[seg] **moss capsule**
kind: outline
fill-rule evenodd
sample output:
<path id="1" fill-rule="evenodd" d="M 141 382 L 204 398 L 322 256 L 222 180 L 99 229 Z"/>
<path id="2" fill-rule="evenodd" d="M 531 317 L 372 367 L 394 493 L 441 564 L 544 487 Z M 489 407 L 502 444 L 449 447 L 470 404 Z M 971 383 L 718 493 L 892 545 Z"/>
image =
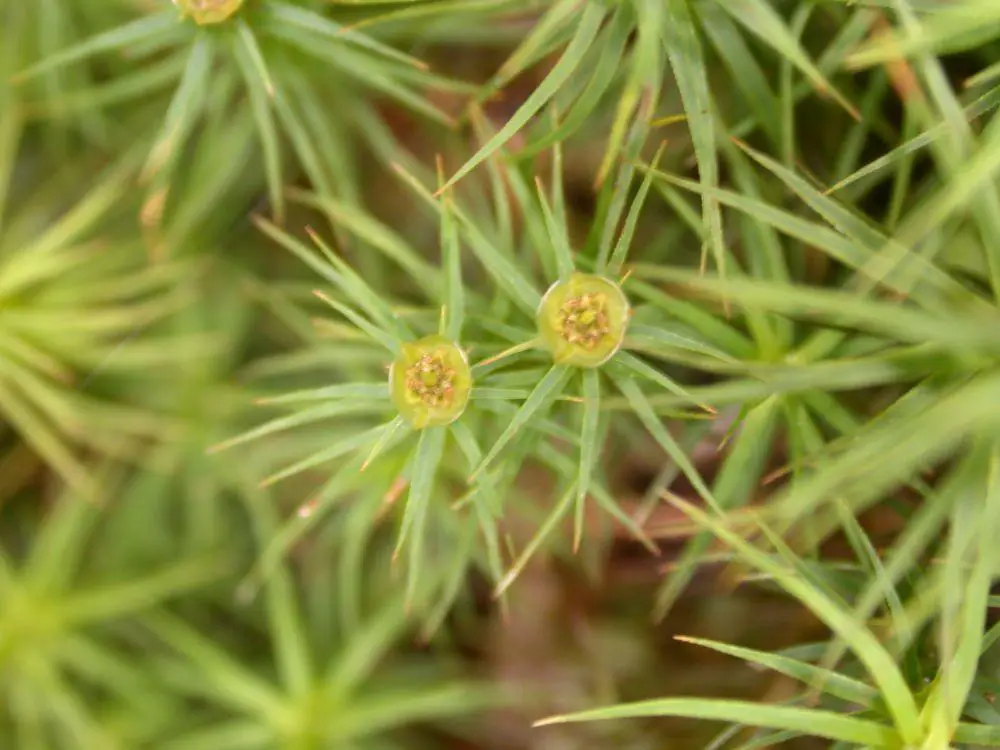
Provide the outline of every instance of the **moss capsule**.
<path id="1" fill-rule="evenodd" d="M 472 385 L 472 375 L 465 352 L 454 343 L 438 335 L 434 335 L 405 344 L 390 369 L 390 385 L 393 402 L 402 416 L 418 429 L 430 426 L 446 425 L 457 419 L 464 411 L 468 402 Z"/>
<path id="2" fill-rule="evenodd" d="M 596 367 L 608 361 L 619 349 L 624 339 L 630 315 L 629 303 L 620 286 L 608 278 L 591 274 L 573 273 L 568 280 L 555 282 L 545 294 L 538 308 L 537 321 L 540 338 L 551 353 L 555 362 L 586 368 Z"/>
<path id="3" fill-rule="evenodd" d="M 243 4 L 245 0 L 174 0 L 175 4 L 179 6 L 184 16 L 190 16 L 194 22 L 200 25 L 207 25 L 221 23 L 237 12 Z"/>

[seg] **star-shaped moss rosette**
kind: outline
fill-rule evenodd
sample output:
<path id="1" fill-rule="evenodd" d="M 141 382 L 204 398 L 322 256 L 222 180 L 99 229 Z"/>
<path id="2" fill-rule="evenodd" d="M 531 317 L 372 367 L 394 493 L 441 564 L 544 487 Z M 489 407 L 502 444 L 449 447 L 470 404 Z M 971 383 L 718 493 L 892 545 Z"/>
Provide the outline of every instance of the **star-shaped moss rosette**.
<path id="1" fill-rule="evenodd" d="M 179 360 L 196 345 L 155 329 L 185 304 L 182 280 L 191 269 L 178 262 L 149 266 L 142 248 L 113 234 L 131 188 L 136 151 L 132 148 L 115 163 L 98 172 L 94 161 L 83 156 L 56 168 L 45 160 L 26 170 L 16 157 L 26 128 L 23 110 L 7 97 L 8 90 L 0 84 L 0 153 L 11 158 L 0 158 L 0 348 L 0 418 L 6 428 L 20 435 L 31 449 L 60 478 L 82 493 L 97 489 L 85 456 L 108 455 L 130 459 L 140 456 L 148 442 L 166 437 L 174 427 L 165 413 L 138 406 L 142 402 L 120 386 L 113 399 L 103 392 L 112 379 L 150 389 L 149 371 Z"/>
<path id="2" fill-rule="evenodd" d="M 678 442 L 660 419 L 663 411 L 652 406 L 650 393 L 675 395 L 680 405 L 673 413 L 692 418 L 711 416 L 713 409 L 703 405 L 643 354 L 667 362 L 689 345 L 699 349 L 698 340 L 659 334 L 657 311 L 644 309 L 644 320 L 633 337 L 633 308 L 627 292 L 630 282 L 622 270 L 652 178 L 645 178 L 625 216 L 632 175 L 631 164 L 625 165 L 617 180 L 606 185 L 599 201 L 605 212 L 597 217 L 587 253 L 572 253 L 562 183 L 562 152 L 555 147 L 550 193 L 538 179 L 533 190 L 518 168 L 502 160 L 488 162 L 493 174 L 491 199 L 467 206 L 456 202 L 453 209 L 462 238 L 494 281 L 508 312 L 501 322 L 489 316 L 476 321 L 508 346 L 473 365 L 473 375 L 499 385 L 530 384 L 533 390 L 503 421 L 502 428 L 470 476 L 470 482 L 495 481 L 494 463 L 502 468 L 540 431 L 552 436 L 551 425 L 576 418 L 576 430 L 562 429 L 579 451 L 576 461 L 535 442 L 534 454 L 565 482 L 565 491 L 533 539 L 506 575 L 498 590 L 508 586 L 541 543 L 571 509 L 575 515 L 573 548 L 581 544 L 585 504 L 588 497 L 643 538 L 633 519 L 626 518 L 600 480 L 602 446 L 606 444 L 610 429 L 602 405 L 608 384 L 616 389 L 649 433 L 669 455 L 702 497 L 714 504 L 712 493 Z M 440 201 L 417 177 L 398 167 L 400 177 L 435 210 L 443 210 Z M 548 277 L 545 286 L 535 283 L 523 269 L 530 263 L 514 261 L 520 252 L 537 261 Z M 524 219 L 525 238 L 513 238 L 506 217 L 516 213 Z M 497 205 L 496 216 L 484 216 L 477 206 Z M 548 414 L 559 401 L 568 403 L 550 420 Z M 511 194 L 517 201 L 516 209 L 509 205 Z"/>
<path id="3" fill-rule="evenodd" d="M 163 683 L 151 674 L 150 663 L 135 648 L 135 635 L 142 632 L 140 618 L 155 607 L 204 589 L 232 573 L 231 559 L 215 554 L 168 558 L 170 564 L 134 559 L 126 569 L 106 565 L 108 549 L 114 549 L 115 536 L 108 531 L 117 522 L 120 506 L 116 501 L 99 503 L 68 488 L 57 494 L 30 488 L 23 497 L 6 498 L 5 512 L 20 504 L 39 521 L 6 529 L 0 540 L 0 699 L 0 747 L 32 747 L 111 748 L 142 747 L 162 740 L 164 712 L 179 707 Z M 116 472 L 91 464 L 91 470 L 101 472 L 101 487 L 120 489 Z M 143 527 L 129 529 L 132 535 L 144 535 L 150 525 L 147 517 Z"/>
<path id="4" fill-rule="evenodd" d="M 399 591 L 374 597 L 362 586 L 338 588 L 323 595 L 337 604 L 315 607 L 315 591 L 303 588 L 288 564 L 279 564 L 263 588 L 260 607 L 249 608 L 242 618 L 254 626 L 246 629 L 235 623 L 224 640 L 167 611 L 152 612 L 142 619 L 156 639 L 145 647 L 157 654 L 151 672 L 169 685 L 187 710 L 175 718 L 167 732 L 156 738 L 166 748 L 190 748 L 253 748 L 313 749 L 337 747 L 391 749 L 406 745 L 394 735 L 415 723 L 438 723 L 498 704 L 499 691 L 467 679 L 459 672 L 423 658 L 417 670 L 412 659 L 397 656 L 397 646 L 404 646 L 414 627 Z M 266 545 L 278 530 L 273 498 L 261 490 L 249 490 L 244 500 L 258 543 Z M 367 584 L 371 580 L 354 571 Z"/>
<path id="5" fill-rule="evenodd" d="M 222 161 L 211 174 L 214 196 L 240 191 L 247 181 L 263 182 L 276 223 L 283 223 L 286 206 L 284 186 L 290 172 L 300 169 L 320 192 L 356 201 L 358 191 L 357 139 L 376 140 L 384 129 L 373 100 L 383 96 L 430 121 L 449 128 L 453 121 L 424 94 L 430 90 L 472 93 L 473 87 L 433 73 L 424 62 L 366 33 L 335 21 L 323 3 L 295 3 L 276 0 L 178 0 L 153 13 L 145 13 L 47 57 L 14 75 L 15 84 L 71 69 L 87 69 L 93 59 L 114 71 L 89 87 L 32 104 L 32 109 L 77 122 L 87 115 L 142 109 L 144 101 L 163 112 L 153 131 L 129 136 L 151 144 L 141 173 L 144 196 L 140 217 L 153 248 L 165 254 L 182 241 L 170 234 L 172 220 L 191 211 L 218 209 L 219 200 L 189 199 L 188 182 L 208 179 L 198 174 L 199 164 L 185 158 L 194 149 L 202 160 L 213 160 L 213 153 L 232 150 L 246 133 L 256 136 L 256 144 Z M 245 212 L 244 202 L 231 207 L 233 222 Z M 134 126 L 147 128 L 145 117 Z"/>
<path id="6" fill-rule="evenodd" d="M 253 577 L 264 577 L 289 548 L 337 503 L 357 494 L 361 472 L 369 472 L 365 485 L 374 486 L 388 477 L 386 501 L 401 509 L 396 553 L 407 547 L 408 595 L 413 595 L 426 560 L 445 553 L 428 549 L 429 529 L 448 555 L 448 570 L 462 572 L 472 562 L 497 581 L 504 572 L 497 520 L 499 499 L 487 480 L 470 489 L 464 480 L 483 457 L 479 425 L 495 413 L 482 411 L 479 405 L 508 406 L 527 395 L 525 389 L 481 387 L 473 378 L 466 348 L 461 344 L 466 302 L 460 270 L 460 250 L 450 213 L 442 213 L 443 270 L 418 265 L 417 276 L 444 298 L 437 331 L 422 337 L 385 297 L 378 294 L 314 232 L 309 230 L 318 252 L 267 220 L 257 219 L 261 231 L 294 254 L 334 286 L 336 293 L 316 292 L 316 296 L 349 322 L 379 356 L 389 358 L 387 373 L 380 381 L 360 380 L 285 393 L 263 400 L 269 406 L 292 411 L 216 446 L 216 450 L 278 435 L 323 422 L 330 423 L 329 439 L 318 449 L 303 448 L 304 455 L 264 480 L 267 485 L 331 465 L 330 474 L 315 495 L 278 534 Z M 461 576 L 450 575 L 444 599 L 459 595 Z M 431 602 L 430 621 L 438 621 L 446 611 L 440 602 Z M 385 506 L 372 512 L 383 514 Z"/>

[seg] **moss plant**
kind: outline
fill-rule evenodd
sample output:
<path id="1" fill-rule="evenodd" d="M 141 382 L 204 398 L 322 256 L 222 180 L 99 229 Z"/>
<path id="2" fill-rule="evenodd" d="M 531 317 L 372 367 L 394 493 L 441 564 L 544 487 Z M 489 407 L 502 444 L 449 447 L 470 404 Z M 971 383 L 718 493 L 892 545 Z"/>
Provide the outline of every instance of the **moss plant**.
<path id="1" fill-rule="evenodd" d="M 26 738 L 41 746 L 121 747 L 147 742 L 161 729 L 162 711 L 175 709 L 170 696 L 142 676 L 144 665 L 129 638 L 136 635 L 136 615 L 168 599 L 187 594 L 224 575 L 226 561 L 216 555 L 187 558 L 157 569 L 136 569 L 123 579 L 117 570 L 96 571 L 88 561 L 107 539 L 93 529 L 111 514 L 73 492 L 63 497 L 55 512 L 37 528 L 28 555 L 19 554 L 8 538 L 0 547 L 0 591 L 5 605 L 0 616 L 0 690 L 3 722 L 0 736 L 11 746 Z M 125 716 L 117 725 L 105 721 L 104 710 L 110 703 Z"/>
<path id="2" fill-rule="evenodd" d="M 474 381 L 465 350 L 454 342 L 462 339 L 466 305 L 457 238 L 452 229 L 452 216 L 446 212 L 442 217 L 441 235 L 445 238 L 445 273 L 433 281 L 446 287 L 448 303 L 438 317 L 438 332 L 417 338 L 389 303 L 374 291 L 314 232 L 310 234 L 321 256 L 269 222 L 259 219 L 258 226 L 328 280 L 357 310 L 319 289 L 313 294 L 327 306 L 352 323 L 376 347 L 392 359 L 387 363 L 388 377 L 380 382 L 351 382 L 282 394 L 264 400 L 266 404 L 295 410 L 218 445 L 216 449 L 233 448 L 323 420 L 364 420 L 367 427 L 339 442 L 307 450 L 264 480 L 269 485 L 337 461 L 340 465 L 316 496 L 303 504 L 298 517 L 274 541 L 266 555 L 261 576 L 314 524 L 355 492 L 355 478 L 361 472 L 376 472 L 376 466 L 395 466 L 399 475 L 390 488 L 385 488 L 387 503 L 400 507 L 396 553 L 409 541 L 407 598 L 412 607 L 424 566 L 440 557 L 440 550 L 428 549 L 431 537 L 460 553 L 450 564 L 459 572 L 475 560 L 497 579 L 501 574 L 501 545 L 496 520 L 496 501 L 489 483 L 455 495 L 475 511 L 455 516 L 438 529 L 431 526 L 431 518 L 452 515 L 444 488 L 455 485 L 454 455 L 471 468 L 482 455 L 479 439 L 468 425 L 478 404 L 516 399 L 522 392 L 482 388 Z M 431 622 L 444 615 L 440 607 L 457 595 L 456 576 L 449 576 L 441 598 L 424 601 Z M 476 536 L 483 541 L 483 547 L 469 546 Z M 406 501 L 395 502 L 402 493 Z"/>
<path id="3" fill-rule="evenodd" d="M 1000 746 L 1000 181 L 1000 4 L 995 0 L 424 0 L 0 0 L 0 749 L 23 750 L 357 750 L 524 747 L 961 749 Z"/>
<path id="4" fill-rule="evenodd" d="M 214 148 L 222 148 L 243 123 L 255 131 L 273 213 L 281 222 L 285 209 L 283 183 L 289 171 L 283 153 L 290 151 L 315 183 L 332 193 L 353 199 L 356 188 L 345 179 L 358 167 L 345 138 L 349 130 L 365 133 L 357 120 L 369 106 L 346 93 L 356 86 L 378 93 L 445 125 L 450 120 L 421 94 L 424 87 L 463 88 L 460 84 L 429 73 L 422 62 L 362 33 L 347 28 L 306 5 L 256 0 L 246 7 L 232 0 L 184 0 L 171 7 L 163 0 L 161 10 L 144 14 L 21 69 L 15 79 L 18 85 L 69 67 L 85 67 L 114 54 L 138 55 L 146 63 L 137 69 L 123 71 L 121 81 L 95 83 L 91 88 L 44 102 L 49 110 L 85 112 L 124 105 L 157 113 L 146 132 L 151 144 L 141 173 L 146 198 L 139 215 L 162 252 L 172 249 L 163 237 L 178 209 L 174 186 L 186 173 L 184 155 L 191 141 L 211 137 Z M 218 106 L 233 99 L 225 132 L 204 127 Z M 246 168 L 232 169 L 222 189 L 235 189 Z M 330 118 L 322 108 L 332 98 L 340 97 L 340 117 Z M 303 76 L 304 65 L 317 75 Z M 324 151 L 328 163 L 319 162 Z"/>

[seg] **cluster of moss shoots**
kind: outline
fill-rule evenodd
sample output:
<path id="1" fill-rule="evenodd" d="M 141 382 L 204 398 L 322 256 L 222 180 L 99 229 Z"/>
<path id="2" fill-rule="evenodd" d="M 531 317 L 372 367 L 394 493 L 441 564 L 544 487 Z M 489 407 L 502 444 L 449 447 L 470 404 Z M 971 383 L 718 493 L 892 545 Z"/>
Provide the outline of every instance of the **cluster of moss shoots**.
<path id="1" fill-rule="evenodd" d="M 606 362 L 617 352 L 623 342 L 630 313 L 628 302 L 619 285 L 602 276 L 574 273 L 569 279 L 553 283 L 538 307 L 537 319 L 540 341 L 551 354 L 556 363 L 585 368 L 597 367 Z M 404 345 L 390 369 L 390 387 L 393 401 L 400 414 L 416 428 L 446 425 L 459 418 L 467 406 L 473 381 L 466 353 L 455 343 L 436 334 Z"/>

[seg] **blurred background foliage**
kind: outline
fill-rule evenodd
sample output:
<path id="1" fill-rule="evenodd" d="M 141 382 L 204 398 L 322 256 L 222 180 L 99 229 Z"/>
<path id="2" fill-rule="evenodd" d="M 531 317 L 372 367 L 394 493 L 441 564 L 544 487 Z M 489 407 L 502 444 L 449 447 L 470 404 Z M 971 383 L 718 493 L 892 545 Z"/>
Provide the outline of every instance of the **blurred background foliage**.
<path id="1" fill-rule="evenodd" d="M 1000 564 L 1000 2 L 979 0 L 0 0 L 0 749 L 288 750 L 853 747 L 926 748 L 1000 746 L 997 578 Z M 606 274 L 627 293 L 633 310 L 621 350 L 595 370 L 555 365 L 537 337 L 535 310 L 547 288 L 573 271 Z M 386 370 L 404 342 L 441 332 L 466 348 L 475 380 L 467 409 L 452 425 L 416 430 L 391 406 Z"/>

